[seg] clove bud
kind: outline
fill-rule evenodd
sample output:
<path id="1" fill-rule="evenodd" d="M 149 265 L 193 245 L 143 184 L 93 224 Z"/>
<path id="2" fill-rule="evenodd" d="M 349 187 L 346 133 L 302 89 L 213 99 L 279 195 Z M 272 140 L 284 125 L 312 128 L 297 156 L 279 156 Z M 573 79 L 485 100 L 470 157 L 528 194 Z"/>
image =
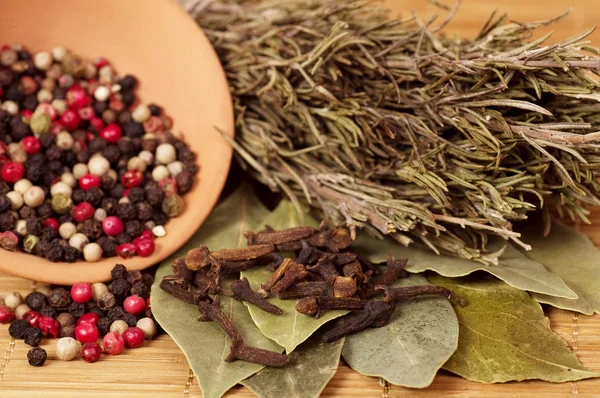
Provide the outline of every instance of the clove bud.
<path id="1" fill-rule="evenodd" d="M 367 301 L 353 298 L 343 298 L 321 297 L 307 297 L 298 301 L 296 307 L 296 311 L 309 316 L 314 316 L 315 318 L 319 318 L 322 312 L 326 310 L 333 310 L 337 309 L 348 310 L 363 309 Z"/>
<path id="2" fill-rule="evenodd" d="M 270 303 L 259 295 L 258 293 L 254 292 L 251 288 L 247 278 L 243 277 L 242 279 L 236 280 L 232 282 L 231 287 L 234 298 L 238 300 L 248 302 L 261 309 L 272 314 L 277 315 L 282 315 L 283 311 L 278 307 Z"/>

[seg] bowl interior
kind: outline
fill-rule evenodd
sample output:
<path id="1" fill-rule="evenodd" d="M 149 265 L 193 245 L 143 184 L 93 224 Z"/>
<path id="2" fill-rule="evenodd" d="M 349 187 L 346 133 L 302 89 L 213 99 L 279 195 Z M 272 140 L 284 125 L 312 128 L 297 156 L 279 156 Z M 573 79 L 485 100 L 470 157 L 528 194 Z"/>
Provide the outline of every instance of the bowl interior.
<path id="1" fill-rule="evenodd" d="M 126 260 L 115 257 L 92 263 L 81 261 L 74 263 L 52 263 L 45 259 L 24 253 L 0 250 L 0 269 L 11 274 L 38 281 L 65 284 L 81 281 L 101 281 L 110 279 L 110 271 L 116 263 L 123 263 L 130 269 L 139 270 L 155 264 L 170 255 L 188 240 L 203 222 L 214 205 L 223 187 L 229 168 L 232 150 L 214 127 L 233 134 L 233 111 L 227 82 L 220 63 L 209 42 L 195 22 L 172 0 L 97 0 L 91 1 L 69 0 L 1 0 L 0 5 L 0 35 L 3 44 L 20 43 L 32 51 L 49 50 L 56 46 L 64 46 L 87 58 L 106 57 L 121 75 L 131 73 L 140 79 L 138 94 L 144 103 L 157 103 L 175 120 L 173 129 L 182 132 L 185 140 L 197 155 L 200 168 L 194 188 L 184 196 L 186 207 L 182 215 L 169 221 L 166 226 L 167 236 L 156 240 L 156 252 L 149 258 L 136 257 Z"/>

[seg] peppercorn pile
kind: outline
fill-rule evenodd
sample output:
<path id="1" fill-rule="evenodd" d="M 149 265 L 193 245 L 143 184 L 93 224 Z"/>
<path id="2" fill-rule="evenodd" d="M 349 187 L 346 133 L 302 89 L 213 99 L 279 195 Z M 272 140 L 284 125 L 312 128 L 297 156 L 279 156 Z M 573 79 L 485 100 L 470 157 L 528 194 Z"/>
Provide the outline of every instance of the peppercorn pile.
<path id="1" fill-rule="evenodd" d="M 138 82 L 133 75 L 118 76 L 111 65 L 102 57 L 88 62 L 61 47 L 32 54 L 19 45 L 0 48 L 0 247 L 10 250 L 20 249 L 51 260 L 73 262 L 83 257 L 86 261 L 97 261 L 102 257 L 150 256 L 155 250 L 153 238 L 166 235 L 164 226 L 169 218 L 178 216 L 184 207 L 181 195 L 191 190 L 197 169 L 195 155 L 171 128 L 173 123 L 160 106 L 139 103 L 135 93 Z"/>
<path id="2" fill-rule="evenodd" d="M 387 324 L 399 303 L 413 297 L 425 295 L 437 295 L 446 297 L 462 305 L 463 300 L 445 287 L 430 285 L 395 288 L 389 287 L 398 279 L 409 275 L 404 269 L 407 260 L 388 259 L 385 271 L 379 275 L 378 268 L 351 250 L 352 239 L 349 230 L 342 228 L 316 230 L 310 227 L 295 227 L 278 232 L 267 226 L 264 231 L 257 233 L 246 233 L 249 247 L 236 249 L 223 249 L 212 252 L 205 246 L 190 250 L 186 256 L 175 260 L 172 265 L 173 274 L 163 278 L 160 285 L 161 289 L 181 300 L 198 306 L 201 321 L 214 321 L 222 328 L 231 340 L 231 349 L 226 361 L 243 360 L 271 367 L 281 367 L 288 363 L 287 355 L 247 346 L 236 327 L 221 311 L 219 295 L 228 295 L 275 315 L 284 314 L 280 308 L 267 301 L 268 297 L 297 300 L 296 311 L 309 316 L 319 317 L 324 311 L 339 309 L 355 311 L 354 315 L 341 325 L 332 328 L 323 335 L 324 342 L 333 342 L 351 333 L 355 333 L 371 327 L 381 327 Z M 270 277 L 254 292 L 246 278 L 237 279 L 228 286 L 222 286 L 222 275 L 237 273 L 256 266 L 263 266 L 273 271 Z M 295 259 L 282 257 L 289 252 L 295 252 Z M 383 300 L 376 299 L 383 293 Z"/>
<path id="3" fill-rule="evenodd" d="M 157 332 L 157 326 L 152 315 L 149 302 L 150 288 L 154 279 L 151 274 L 134 271 L 127 271 L 123 265 L 117 264 L 112 271 L 112 281 L 108 286 L 103 283 L 77 283 L 69 288 L 57 287 L 46 291 L 40 290 L 28 294 L 24 301 L 19 293 L 12 293 L 0 299 L 0 323 L 10 323 L 9 333 L 13 338 L 22 340 L 33 348 L 28 353 L 29 364 L 33 366 L 43 366 L 48 355 L 45 350 L 39 346 L 43 338 L 60 338 L 56 345 L 56 356 L 62 360 L 72 360 L 79 353 L 86 362 L 97 362 L 103 351 L 111 355 L 119 355 L 125 347 L 134 348 L 142 346 L 145 339 L 152 339 Z M 102 338 L 102 347 L 97 342 L 98 338 Z"/>

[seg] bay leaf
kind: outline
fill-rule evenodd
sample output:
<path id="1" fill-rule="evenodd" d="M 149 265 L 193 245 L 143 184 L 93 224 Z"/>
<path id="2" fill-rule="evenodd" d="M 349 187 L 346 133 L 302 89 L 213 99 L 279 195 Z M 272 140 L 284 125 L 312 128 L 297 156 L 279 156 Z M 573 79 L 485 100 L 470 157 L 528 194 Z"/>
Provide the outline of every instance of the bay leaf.
<path id="1" fill-rule="evenodd" d="M 278 398 L 282 397 L 305 398 L 317 398 L 337 371 L 344 342 L 344 338 L 332 343 L 325 343 L 321 341 L 322 333 L 317 332 L 290 354 L 290 364 L 282 369 L 266 368 L 240 383 L 262 398 Z"/>
<path id="2" fill-rule="evenodd" d="M 470 380 L 485 383 L 492 383 L 538 379 L 554 382 L 562 382 L 578 380 L 600 376 L 582 366 L 575 355 L 561 338 L 550 329 L 549 320 L 545 316 L 540 305 L 526 293 L 493 278 L 470 277 L 453 279 L 431 274 L 430 282 L 450 289 L 467 301 L 467 306 L 455 308 L 460 327 L 458 348 L 443 368 Z"/>
<path id="3" fill-rule="evenodd" d="M 282 309 L 284 313 L 280 316 L 272 315 L 248 303 L 248 308 L 255 323 L 264 335 L 275 341 L 286 349 L 289 355 L 296 347 L 307 339 L 326 322 L 344 315 L 348 311 L 327 311 L 318 319 L 296 312 L 295 307 L 298 300 L 282 300 L 278 298 L 269 298 L 268 301 Z M 268 225 L 278 230 L 301 225 L 296 212 L 291 202 L 285 200 L 264 220 L 263 225 Z M 253 290 L 258 289 L 261 283 L 266 282 L 272 273 L 264 268 L 254 268 L 242 272 L 242 276 L 248 279 Z M 306 215 L 304 225 L 317 226 L 318 222 Z"/>
<path id="4" fill-rule="evenodd" d="M 459 257 L 444 254 L 438 255 L 428 248 L 415 244 L 405 247 L 389 238 L 383 240 L 371 237 L 364 233 L 360 233 L 353 246 L 355 250 L 376 263 L 384 262 L 390 253 L 397 258 L 408 258 L 407 272 L 418 273 L 430 270 L 447 277 L 462 277 L 478 271 L 483 271 L 493 275 L 510 285 L 518 289 L 559 297 L 574 299 L 578 296 L 562 281 L 560 277 L 549 271 L 542 264 L 527 257 L 509 243 L 499 238 L 491 239 L 488 245 L 489 252 L 493 252 L 507 246 L 499 261 L 498 265 L 484 265 L 480 263 Z"/>
<path id="5" fill-rule="evenodd" d="M 222 330 L 213 322 L 198 322 L 198 307 L 177 300 L 160 289 L 158 285 L 164 276 L 172 273 L 171 264 L 174 259 L 183 255 L 190 249 L 204 243 L 213 250 L 225 247 L 236 247 L 244 245 L 243 232 L 256 227 L 269 212 L 262 206 L 249 186 L 243 185 L 214 210 L 200 229 L 183 248 L 161 263 L 157 271 L 151 295 L 152 312 L 158 322 L 181 348 L 197 378 L 205 398 L 214 398 L 219 397 L 242 380 L 261 370 L 263 366 L 240 361 L 225 364 L 224 359 L 229 352 L 230 342 Z M 239 328 L 246 343 L 262 348 L 281 352 L 282 348 L 264 336 L 254 324 L 245 306 L 241 303 L 228 297 L 222 297 L 221 304 L 223 311 Z"/>
<path id="6" fill-rule="evenodd" d="M 381 377 L 392 384 L 415 388 L 423 388 L 430 385 L 438 371 L 457 348 L 459 328 L 457 318 L 452 306 L 447 299 L 439 297 L 419 297 L 400 304 L 389 323 L 382 328 L 371 328 L 359 333 L 348 335 L 342 353 L 345 360 L 352 368 L 365 375 Z M 412 275 L 398 281 L 392 287 L 423 285 L 431 284 L 423 275 Z"/>
<path id="7" fill-rule="evenodd" d="M 541 294 L 532 294 L 537 301 L 560 308 L 579 312 L 588 315 L 600 312 L 600 266 L 600 252 L 586 235 L 555 220 L 553 220 L 549 237 L 544 237 L 541 225 L 532 223 L 524 232 L 524 239 L 533 246 L 533 250 L 526 252 L 526 256 L 541 263 L 550 271 L 562 278 L 567 285 L 578 295 L 578 299 L 567 299 Z"/>

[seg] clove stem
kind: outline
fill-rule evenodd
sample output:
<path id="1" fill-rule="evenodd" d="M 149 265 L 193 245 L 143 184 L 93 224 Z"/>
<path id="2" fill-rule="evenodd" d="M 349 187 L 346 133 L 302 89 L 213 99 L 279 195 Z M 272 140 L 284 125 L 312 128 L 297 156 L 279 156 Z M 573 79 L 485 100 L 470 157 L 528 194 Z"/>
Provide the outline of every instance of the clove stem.
<path id="1" fill-rule="evenodd" d="M 258 293 L 254 292 L 251 288 L 247 278 L 245 277 L 240 279 L 233 281 L 231 285 L 232 292 L 235 299 L 253 304 L 255 306 L 269 313 L 276 315 L 282 315 L 283 311 L 278 307 L 270 303 L 259 295 Z"/>

